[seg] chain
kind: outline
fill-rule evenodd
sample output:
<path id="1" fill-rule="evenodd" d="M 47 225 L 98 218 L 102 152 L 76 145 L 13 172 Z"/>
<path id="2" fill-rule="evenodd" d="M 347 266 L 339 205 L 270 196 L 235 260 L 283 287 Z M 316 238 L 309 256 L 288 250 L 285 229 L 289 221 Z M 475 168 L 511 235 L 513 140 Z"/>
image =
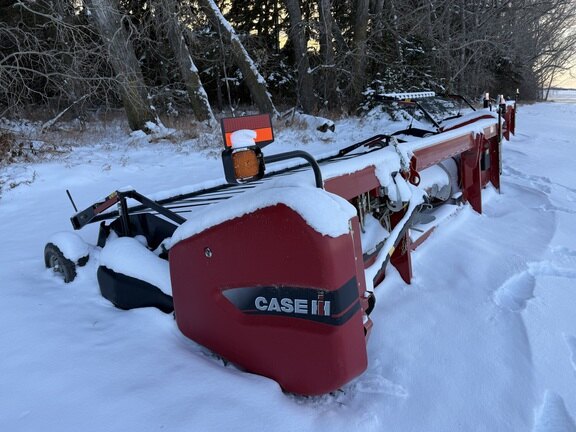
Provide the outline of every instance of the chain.
<path id="1" fill-rule="evenodd" d="M 391 135 L 390 139 L 390 143 L 394 148 L 400 159 L 401 171 L 405 172 L 409 171 L 409 164 L 406 160 L 404 156 L 398 147 L 399 143 L 396 137 Z"/>

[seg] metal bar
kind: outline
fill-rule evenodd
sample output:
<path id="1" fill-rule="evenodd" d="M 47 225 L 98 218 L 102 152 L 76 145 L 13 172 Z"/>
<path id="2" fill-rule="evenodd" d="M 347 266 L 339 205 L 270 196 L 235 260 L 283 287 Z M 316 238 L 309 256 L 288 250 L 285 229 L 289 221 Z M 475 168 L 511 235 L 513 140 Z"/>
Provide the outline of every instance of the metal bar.
<path id="1" fill-rule="evenodd" d="M 309 163 L 312 168 L 314 172 L 315 180 L 317 188 L 324 189 L 322 175 L 318 163 L 311 154 L 300 150 L 296 150 L 276 155 L 268 156 L 264 158 L 265 163 L 272 163 L 298 157 L 305 159 Z"/>
<path id="2" fill-rule="evenodd" d="M 468 99 L 461 95 L 455 94 L 446 94 L 445 97 L 452 99 L 458 99 L 463 101 L 474 111 L 476 111 L 476 109 L 468 100 Z"/>
<path id="3" fill-rule="evenodd" d="M 168 206 L 171 208 L 183 208 L 210 205 L 211 203 L 202 201 L 207 201 L 212 199 L 216 202 L 221 199 L 225 199 L 230 198 L 225 196 L 221 198 L 217 197 L 210 198 L 206 197 L 212 194 L 226 194 L 224 193 L 236 194 L 241 193 L 245 190 L 253 189 L 269 178 L 286 174 L 299 170 L 308 164 L 299 164 L 292 167 L 285 168 L 268 174 L 262 181 L 252 182 L 249 184 L 236 185 L 230 184 L 222 184 L 214 187 L 202 189 L 194 192 L 174 196 L 154 201 L 158 206 L 163 206 L 175 203 L 184 203 L 188 200 L 194 200 L 197 196 L 199 201 L 192 204 L 175 206 Z M 114 193 L 103 202 L 97 203 L 82 212 L 75 215 L 70 219 L 75 229 L 79 229 L 89 223 L 94 223 L 115 218 L 120 215 L 118 211 L 113 211 L 100 214 L 119 200 Z M 341 160 L 346 160 L 376 151 L 382 148 L 374 148 L 362 153 L 342 155 L 336 154 L 319 159 L 316 163 L 332 163 Z M 130 214 L 144 212 L 149 208 L 144 205 L 129 207 Z M 370 141 L 370 139 L 362 142 Z"/>
<path id="4" fill-rule="evenodd" d="M 90 223 L 98 220 L 97 218 L 99 214 L 118 202 L 119 198 L 116 192 L 115 192 L 102 201 L 98 202 L 87 208 L 77 213 L 70 218 L 72 225 L 75 230 L 79 230 L 84 226 Z M 115 212 L 117 217 L 118 213 L 119 212 Z"/>
<path id="5" fill-rule="evenodd" d="M 342 156 L 364 145 L 379 141 L 386 140 L 385 146 L 389 144 L 390 137 L 389 135 L 385 135 L 379 134 L 367 139 L 349 146 L 343 149 L 342 149 L 338 152 L 338 156 Z"/>
<path id="6" fill-rule="evenodd" d="M 132 198 L 140 202 L 144 205 L 173 221 L 179 224 L 186 222 L 186 219 L 163 207 L 154 201 L 137 192 L 133 190 L 122 194 L 128 197 Z"/>
<path id="7" fill-rule="evenodd" d="M 69 190 L 67 188 L 66 192 L 71 203 L 76 213 L 78 213 L 78 211 L 77 206 L 76 206 L 74 201 Z"/>
<path id="8" fill-rule="evenodd" d="M 432 122 L 437 129 L 440 129 L 440 125 L 439 124 L 431 115 L 426 109 L 422 107 L 422 105 L 418 102 L 414 100 L 415 101 L 412 101 L 424 114 L 426 118 Z"/>
<path id="9" fill-rule="evenodd" d="M 119 205 L 118 203 L 120 217 L 122 224 L 122 229 L 124 236 L 130 236 L 131 232 L 129 218 L 129 214 L 125 196 L 123 193 L 119 193 Z"/>

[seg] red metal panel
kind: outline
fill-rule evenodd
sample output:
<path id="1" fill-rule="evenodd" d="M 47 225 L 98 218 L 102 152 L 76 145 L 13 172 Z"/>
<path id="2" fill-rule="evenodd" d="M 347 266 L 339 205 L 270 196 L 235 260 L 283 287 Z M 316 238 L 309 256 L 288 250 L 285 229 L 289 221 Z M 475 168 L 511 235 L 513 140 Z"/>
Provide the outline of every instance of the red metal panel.
<path id="1" fill-rule="evenodd" d="M 490 119 L 494 120 L 493 116 L 489 114 L 479 114 L 479 116 L 473 119 L 468 120 L 462 123 L 449 128 L 443 129 L 441 130 L 444 132 L 456 129 L 476 122 L 483 119 Z"/>
<path id="2" fill-rule="evenodd" d="M 432 233 L 435 229 L 437 227 L 433 227 L 428 230 L 419 236 L 417 240 L 413 242 L 411 240 L 410 245 L 411 250 L 416 250 L 424 241 L 428 239 L 428 238 Z"/>
<path id="3" fill-rule="evenodd" d="M 345 199 L 350 200 L 360 195 L 360 194 L 368 192 L 381 186 L 375 174 L 375 169 L 372 165 L 368 167 L 356 172 L 328 179 L 324 182 L 325 190 L 338 195 Z"/>
<path id="4" fill-rule="evenodd" d="M 461 154 L 461 162 L 460 171 L 461 175 L 462 191 L 464 200 L 469 202 L 475 211 L 482 214 L 482 206 L 481 187 L 482 189 L 481 179 L 480 158 L 483 136 L 479 135 L 475 141 L 474 139 L 474 148 Z"/>
<path id="5" fill-rule="evenodd" d="M 398 271 L 403 280 L 410 285 L 412 277 L 411 252 L 409 230 L 406 231 L 390 258 L 391 263 Z M 391 222 L 393 228 L 402 220 L 406 213 L 406 209 L 402 211 L 391 215 Z"/>
<path id="6" fill-rule="evenodd" d="M 509 113 L 509 117 L 510 117 L 508 124 L 508 128 L 513 135 L 515 134 L 515 123 L 516 107 L 509 106 L 507 109 L 507 113 Z"/>
<path id="7" fill-rule="evenodd" d="M 413 162 L 415 170 L 420 171 L 436 164 L 451 157 L 458 155 L 466 151 L 474 148 L 474 142 L 473 133 L 454 138 L 414 151 Z"/>
<path id="8" fill-rule="evenodd" d="M 309 395 L 326 393 L 335 390 L 365 370 L 367 363 L 364 329 L 359 297 L 363 287 L 363 272 L 359 273 L 352 233 L 335 238 L 323 235 L 310 228 L 298 213 L 280 203 L 223 223 L 178 243 L 170 251 L 170 267 L 177 325 L 184 335 L 209 348 L 248 371 L 273 378 L 287 391 Z M 337 304 L 331 305 L 336 316 L 326 316 L 321 319 L 342 320 L 338 324 L 314 321 L 309 315 L 291 316 L 278 312 L 274 315 L 259 314 L 257 302 L 250 296 L 254 289 L 281 293 L 289 286 L 317 297 L 318 303 L 340 291 L 345 286 L 351 287 L 347 297 L 353 301 L 350 307 L 343 305 L 337 314 Z M 243 295 L 251 310 L 241 309 L 224 295 L 232 290 Z M 358 227 L 353 218 L 351 225 Z"/>
<path id="9" fill-rule="evenodd" d="M 354 246 L 354 250 L 356 269 L 356 274 L 360 275 L 364 275 L 365 264 L 362 259 L 363 255 L 360 232 L 361 232 L 359 222 L 357 217 L 352 218 L 350 223 L 352 228 L 352 238 Z M 364 311 L 368 309 L 368 299 L 365 295 L 366 291 L 366 283 L 364 277 L 357 277 L 358 289 L 358 294 L 361 302 L 362 308 Z M 364 330 L 367 337 L 369 335 L 372 324 L 371 320 L 367 317 L 364 318 Z"/>
<path id="10" fill-rule="evenodd" d="M 408 284 L 411 284 L 412 274 L 411 255 L 410 238 L 407 230 L 398 246 L 395 250 L 391 257 L 390 261 L 398 271 L 403 280 Z"/>
<path id="11" fill-rule="evenodd" d="M 494 124 L 486 128 L 484 128 L 483 133 L 484 137 L 487 139 L 489 139 L 498 135 L 498 130 L 497 123 L 495 120 Z"/>
<path id="12" fill-rule="evenodd" d="M 506 123 L 506 127 L 503 132 L 503 135 L 506 140 L 510 140 L 510 133 L 514 134 L 515 124 L 515 114 L 514 107 L 510 106 L 507 106 L 504 116 L 505 121 Z"/>

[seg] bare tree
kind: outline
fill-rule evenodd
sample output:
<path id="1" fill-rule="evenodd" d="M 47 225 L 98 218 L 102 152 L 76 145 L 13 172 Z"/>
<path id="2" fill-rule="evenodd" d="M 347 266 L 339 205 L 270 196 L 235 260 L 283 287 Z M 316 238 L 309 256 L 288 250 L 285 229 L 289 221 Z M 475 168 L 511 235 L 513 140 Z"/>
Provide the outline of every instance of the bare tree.
<path id="1" fill-rule="evenodd" d="M 242 73 L 247 86 L 254 101 L 262 113 L 271 113 L 277 117 L 278 113 L 267 90 L 266 81 L 259 72 L 254 62 L 244 47 L 235 31 L 222 14 L 220 10 L 213 0 L 200 0 L 203 10 L 206 14 L 212 25 L 226 40 L 231 46 L 231 50 L 236 64 Z"/>
<path id="2" fill-rule="evenodd" d="M 175 60 L 179 67 L 180 74 L 185 84 L 194 114 L 199 121 L 206 121 L 212 127 L 216 127 L 217 123 L 214 116 L 205 90 L 199 76 L 198 70 L 193 60 L 184 36 L 179 20 L 175 2 L 172 0 L 158 0 L 160 13 L 160 24 L 165 24 L 167 36 L 175 56 Z"/>
<path id="3" fill-rule="evenodd" d="M 83 18 L 82 14 L 65 0 L 54 3 L 37 1 L 33 3 L 23 2 L 11 2 L 6 8 L 0 3 L 0 70 L 0 106 L 5 105 L 9 113 L 32 104 L 50 104 L 52 108 L 58 109 L 85 102 L 89 96 L 94 100 L 105 100 L 113 91 L 114 81 L 101 73 L 108 70 L 108 64 L 98 36 Z"/>
<path id="4" fill-rule="evenodd" d="M 366 80 L 366 62 L 369 13 L 369 0 L 355 0 L 355 7 L 356 10 L 353 31 L 353 43 L 354 49 L 352 54 L 351 83 L 351 87 L 349 104 L 350 108 L 356 108 L 361 100 L 362 94 Z"/>
<path id="5" fill-rule="evenodd" d="M 221 102 L 220 80 L 222 56 L 230 56 L 249 93 L 238 92 L 238 98 L 255 104 L 261 112 L 277 113 L 268 90 L 292 104 L 295 99 L 307 113 L 316 111 L 321 100 L 323 109 L 338 110 L 344 105 L 352 111 L 364 101 L 363 89 L 368 85 L 390 91 L 423 88 L 477 94 L 489 88 L 504 94 L 520 88 L 523 94 L 536 97 L 542 88 L 551 86 L 557 74 L 573 62 L 576 52 L 576 3 L 572 0 L 342 0 L 319 0 L 312 2 L 297 0 L 259 0 L 249 3 L 238 0 L 222 2 L 230 7 L 227 21 L 214 0 L 178 3 L 174 0 L 155 0 L 151 3 L 128 0 L 0 0 L 0 115 L 13 114 L 32 105 L 41 105 L 55 119 L 90 106 L 107 107 L 124 104 L 131 128 L 144 128 L 156 115 L 151 99 L 157 104 L 167 94 L 171 103 L 191 104 L 198 119 L 214 123 L 207 94 L 215 94 Z M 205 32 L 206 17 L 216 32 Z M 289 50 L 284 44 L 283 31 L 289 34 Z M 320 52 L 308 48 L 309 41 L 316 42 Z M 298 87 L 290 88 L 296 70 Z M 174 87 L 183 82 L 185 91 Z"/>
<path id="6" fill-rule="evenodd" d="M 331 0 L 318 0 L 320 44 L 320 51 L 322 63 L 322 69 L 323 95 L 329 110 L 334 110 L 339 106 L 338 101 L 336 70 L 336 61 L 333 43 L 333 18 L 331 8 Z"/>
<path id="7" fill-rule="evenodd" d="M 289 36 L 293 46 L 295 60 L 298 72 L 298 84 L 297 95 L 305 113 L 314 113 L 317 109 L 317 101 L 314 92 L 314 83 L 310 68 L 310 63 L 307 50 L 307 44 L 305 32 L 305 25 L 302 19 L 300 0 L 284 0 L 290 20 L 290 27 Z"/>
<path id="8" fill-rule="evenodd" d="M 156 120 L 154 113 L 147 100 L 148 95 L 139 63 L 134 50 L 131 39 L 123 24 L 123 16 L 120 12 L 116 0 L 85 0 L 85 4 L 89 9 L 91 16 L 108 51 L 108 58 L 115 72 L 130 127 L 134 130 L 146 130 L 146 122 Z"/>

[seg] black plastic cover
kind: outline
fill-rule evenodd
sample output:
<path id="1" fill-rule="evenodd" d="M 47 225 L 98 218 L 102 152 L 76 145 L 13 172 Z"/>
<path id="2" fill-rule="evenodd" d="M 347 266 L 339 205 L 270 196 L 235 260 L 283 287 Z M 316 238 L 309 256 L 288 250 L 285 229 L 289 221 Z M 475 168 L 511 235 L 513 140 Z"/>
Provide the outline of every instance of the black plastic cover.
<path id="1" fill-rule="evenodd" d="M 103 266 L 99 266 L 97 273 L 97 278 L 102 296 L 114 304 L 117 308 L 125 310 L 147 307 L 155 307 L 165 313 L 171 313 L 174 309 L 172 297 L 164 293 L 157 287 L 145 281 L 119 273 L 113 271 Z"/>

